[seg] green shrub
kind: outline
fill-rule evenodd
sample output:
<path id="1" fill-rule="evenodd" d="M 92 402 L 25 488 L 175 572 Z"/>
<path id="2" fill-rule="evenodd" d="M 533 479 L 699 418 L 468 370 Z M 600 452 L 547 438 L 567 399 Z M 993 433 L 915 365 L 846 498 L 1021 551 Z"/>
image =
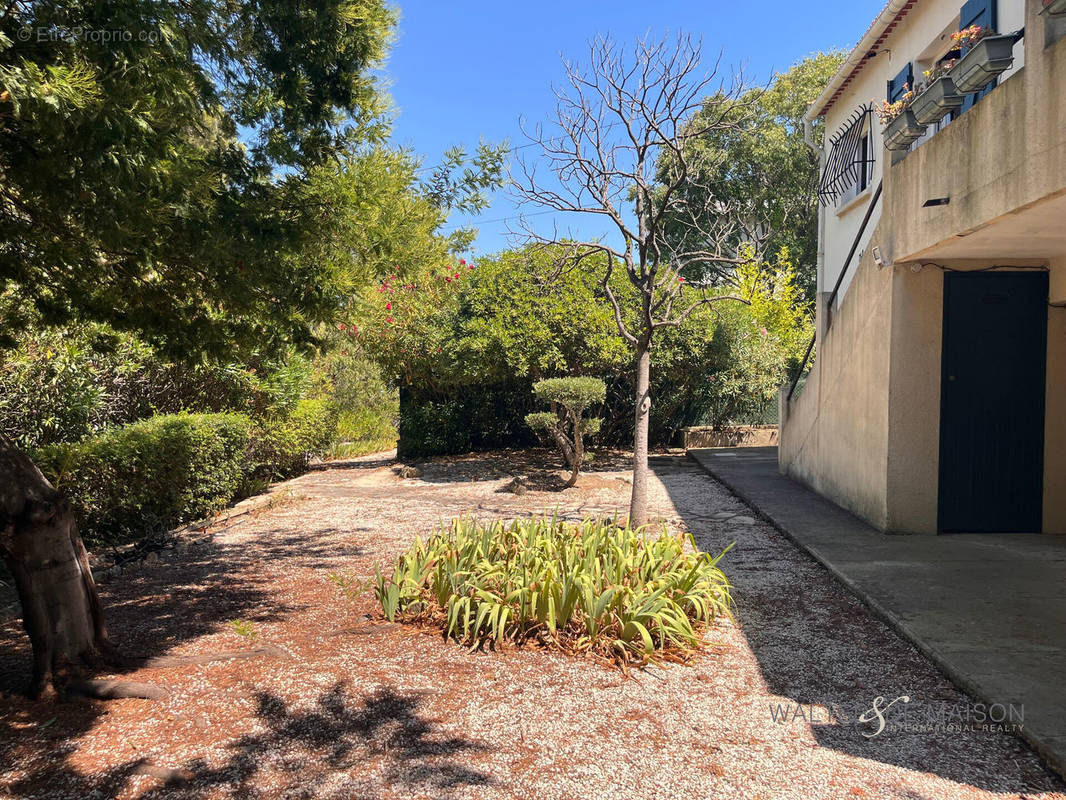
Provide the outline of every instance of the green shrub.
<path id="1" fill-rule="evenodd" d="M 251 457 L 257 474 L 270 479 L 289 477 L 305 470 L 311 458 L 325 453 L 336 440 L 338 414 L 336 409 L 329 401 L 322 399 L 302 399 L 296 403 L 291 412 L 285 416 L 271 417 L 259 422 L 254 430 Z"/>
<path id="2" fill-rule="evenodd" d="M 439 392 L 421 392 L 409 387 L 403 387 L 400 393 L 399 458 L 407 458 L 450 454 L 535 444 L 536 439 L 523 421 L 524 413 L 532 409 L 532 394 L 530 384 L 524 381 L 507 384 L 449 388 Z"/>
<path id="3" fill-rule="evenodd" d="M 561 407 L 560 413 L 542 412 L 527 414 L 524 420 L 532 429 L 543 432 L 556 444 L 571 471 L 567 486 L 575 486 L 585 457 L 584 444 L 584 435 L 593 435 L 600 430 L 602 419 L 598 418 L 583 419 L 584 411 L 591 405 L 604 402 L 606 395 L 606 384 L 598 378 L 572 377 L 541 380 L 534 384 L 533 391 L 539 399 Z"/>
<path id="4" fill-rule="evenodd" d="M 398 560 L 390 577 L 378 573 L 373 590 L 386 618 L 440 627 L 445 634 L 473 647 L 485 642 L 521 644 L 531 642 L 573 653 L 590 652 L 618 663 L 624 669 L 658 659 L 686 661 L 702 644 L 701 628 L 730 610 L 730 585 L 717 565 L 725 551 L 714 558 L 696 549 L 691 535 L 653 535 L 602 521 L 587 521 L 577 526 L 553 519 L 518 520 L 508 525 L 463 519 L 424 542 L 420 539 Z"/>
<path id="5" fill-rule="evenodd" d="M 599 443 L 631 445 L 634 425 L 633 402 L 636 378 L 632 348 L 621 338 L 598 271 L 559 265 L 570 249 L 537 246 L 497 253 L 443 276 L 437 266 L 399 286 L 386 281 L 368 288 L 344 339 L 407 394 L 401 401 L 400 450 L 407 455 L 418 456 L 522 445 L 532 439 L 522 419 L 534 409 L 528 397 L 496 408 L 484 400 L 506 386 L 514 398 L 540 379 L 560 375 L 596 376 L 607 382 Z M 652 352 L 650 442 L 669 443 L 685 425 L 757 418 L 776 408 L 777 390 L 807 346 L 813 331 L 810 310 L 803 302 L 787 250 L 781 250 L 768 263 L 747 248 L 730 282 L 707 290 L 743 296 L 751 305 L 729 301 L 696 308 L 683 325 L 658 328 Z M 625 308 L 633 307 L 633 289 L 623 271 L 615 270 L 611 290 Z"/>
<path id="6" fill-rule="evenodd" d="M 0 432 L 26 450 L 64 442 L 77 442 L 112 427 L 125 425 L 160 414 L 240 412 L 256 416 L 289 414 L 311 385 L 311 362 L 294 352 L 276 360 L 253 359 L 252 363 L 172 363 L 136 336 L 97 323 L 81 323 L 63 327 L 33 327 L 23 332 L 14 348 L 0 351 Z"/>
<path id="7" fill-rule="evenodd" d="M 248 417 L 240 414 L 164 415 L 109 430 L 76 444 L 51 445 L 37 452 L 37 462 L 52 482 L 72 500 L 84 537 L 90 541 L 113 543 L 139 538 L 149 533 L 209 515 L 232 501 L 243 483 L 248 465 L 246 457 L 252 424 Z"/>

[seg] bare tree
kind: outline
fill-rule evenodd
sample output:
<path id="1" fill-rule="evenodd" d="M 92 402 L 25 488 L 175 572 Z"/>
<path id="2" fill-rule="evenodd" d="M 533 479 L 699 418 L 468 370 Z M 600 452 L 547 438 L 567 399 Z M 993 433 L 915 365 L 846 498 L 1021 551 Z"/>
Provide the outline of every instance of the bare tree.
<path id="1" fill-rule="evenodd" d="M 720 61 L 707 71 L 701 67 L 701 44 L 682 34 L 657 40 L 643 39 L 632 48 L 622 48 L 609 38 L 596 38 L 589 43 L 589 62 L 585 67 L 566 61 L 567 86 L 556 90 L 557 106 L 551 123 L 524 132 L 541 152 L 535 160 L 518 159 L 514 190 L 522 202 L 557 211 L 598 215 L 607 219 L 615 235 L 592 241 L 541 235 L 527 224 L 522 232 L 539 243 L 570 246 L 574 264 L 601 271 L 603 291 L 612 305 L 619 334 L 634 347 L 636 375 L 633 484 L 630 511 L 630 523 L 641 526 L 647 522 L 648 438 L 650 411 L 650 354 L 658 328 L 681 325 L 700 305 L 726 300 L 747 301 L 722 291 L 740 257 L 730 243 L 757 218 L 757 209 L 734 209 L 710 191 L 685 191 L 722 166 L 701 161 L 699 149 L 685 146 L 699 137 L 740 128 L 757 93 L 747 93 L 740 73 L 719 77 Z M 633 302 L 623 302 L 612 289 L 612 275 L 621 268 L 637 291 Z M 552 178 L 545 182 L 537 175 L 537 162 L 545 163 Z"/>

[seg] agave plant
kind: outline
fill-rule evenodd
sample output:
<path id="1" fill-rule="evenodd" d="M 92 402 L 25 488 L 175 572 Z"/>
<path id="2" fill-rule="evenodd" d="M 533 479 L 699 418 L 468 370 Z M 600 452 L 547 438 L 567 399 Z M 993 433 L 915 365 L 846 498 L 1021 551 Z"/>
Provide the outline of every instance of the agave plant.
<path id="1" fill-rule="evenodd" d="M 379 571 L 372 587 L 386 619 L 440 626 L 445 634 L 467 645 L 536 643 L 570 652 L 588 652 L 608 658 L 624 667 L 653 660 L 687 661 L 702 645 L 702 629 L 731 608 L 730 583 L 717 565 L 728 548 L 715 557 L 698 550 L 690 534 L 672 535 L 664 528 L 657 533 L 621 526 L 615 522 L 587 520 L 579 524 L 544 518 L 487 523 L 463 517 L 425 541 L 419 540 L 397 561 L 390 576 Z"/>

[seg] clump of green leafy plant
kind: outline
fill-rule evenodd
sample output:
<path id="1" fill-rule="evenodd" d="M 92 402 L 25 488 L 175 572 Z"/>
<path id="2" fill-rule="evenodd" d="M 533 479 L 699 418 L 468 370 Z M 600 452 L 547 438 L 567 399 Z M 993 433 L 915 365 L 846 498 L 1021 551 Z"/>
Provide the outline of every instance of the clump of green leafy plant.
<path id="1" fill-rule="evenodd" d="M 240 618 L 230 621 L 230 626 L 236 634 L 250 641 L 254 641 L 258 635 L 254 622 Z"/>
<path id="2" fill-rule="evenodd" d="M 525 416 L 526 423 L 535 430 L 546 433 L 555 443 L 572 471 L 566 486 L 576 485 L 584 457 L 584 435 L 593 435 L 599 431 L 602 420 L 597 418 L 583 419 L 584 412 L 590 406 L 604 401 L 606 394 L 606 383 L 596 377 L 545 379 L 533 384 L 533 391 L 539 399 L 559 408 L 558 412 L 536 412 Z"/>
<path id="3" fill-rule="evenodd" d="M 588 521 L 578 524 L 543 518 L 484 523 L 464 517 L 425 541 L 419 539 L 396 563 L 390 576 L 378 572 L 372 588 L 386 619 L 439 627 L 446 635 L 474 648 L 486 644 L 538 645 L 575 654 L 588 653 L 618 664 L 623 670 L 652 661 L 687 661 L 702 647 L 702 629 L 731 608 L 730 583 L 717 565 L 728 548 L 715 557 L 698 550 L 690 534 L 674 535 L 624 527 L 612 521 Z"/>

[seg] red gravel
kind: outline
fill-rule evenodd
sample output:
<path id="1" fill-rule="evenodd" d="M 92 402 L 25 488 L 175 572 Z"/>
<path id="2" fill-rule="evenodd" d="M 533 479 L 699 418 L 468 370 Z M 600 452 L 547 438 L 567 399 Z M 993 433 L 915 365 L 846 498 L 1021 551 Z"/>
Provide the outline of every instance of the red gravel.
<path id="1" fill-rule="evenodd" d="M 579 488 L 560 492 L 558 476 L 538 469 L 533 454 L 495 454 L 428 462 L 421 479 L 400 479 L 390 463 L 372 458 L 337 464 L 289 482 L 287 499 L 216 532 L 209 540 L 124 575 L 102 589 L 112 636 L 125 651 L 149 654 L 205 654 L 273 644 L 282 655 L 149 670 L 124 676 L 162 684 L 170 693 L 162 700 L 31 704 L 17 693 L 28 679 L 28 647 L 17 621 L 0 627 L 0 793 L 16 797 L 491 798 L 727 797 L 732 798 L 1064 798 L 1064 786 L 1017 737 L 997 731 L 893 731 L 897 722 L 923 722 L 928 711 L 961 709 L 971 702 L 905 641 L 873 617 L 822 569 L 681 456 L 656 459 L 653 508 L 672 528 L 689 528 L 707 551 L 738 542 L 722 565 L 735 584 L 736 623 L 723 622 L 712 631 L 713 646 L 692 667 L 650 668 L 630 680 L 597 663 L 534 650 L 476 654 L 424 632 L 373 621 L 370 599 L 344 600 L 328 577 L 333 573 L 366 577 L 444 519 L 465 513 L 489 518 L 557 510 L 572 517 L 623 512 L 629 488 L 618 458 L 609 458 Z M 912 698 L 884 712 L 890 728 L 877 737 L 855 719 L 879 696 Z M 520 496 L 501 491 L 516 470 L 531 475 L 532 490 Z M 788 722 L 775 721 L 772 710 L 789 706 Z M 251 623 L 243 638 L 232 622 Z"/>

